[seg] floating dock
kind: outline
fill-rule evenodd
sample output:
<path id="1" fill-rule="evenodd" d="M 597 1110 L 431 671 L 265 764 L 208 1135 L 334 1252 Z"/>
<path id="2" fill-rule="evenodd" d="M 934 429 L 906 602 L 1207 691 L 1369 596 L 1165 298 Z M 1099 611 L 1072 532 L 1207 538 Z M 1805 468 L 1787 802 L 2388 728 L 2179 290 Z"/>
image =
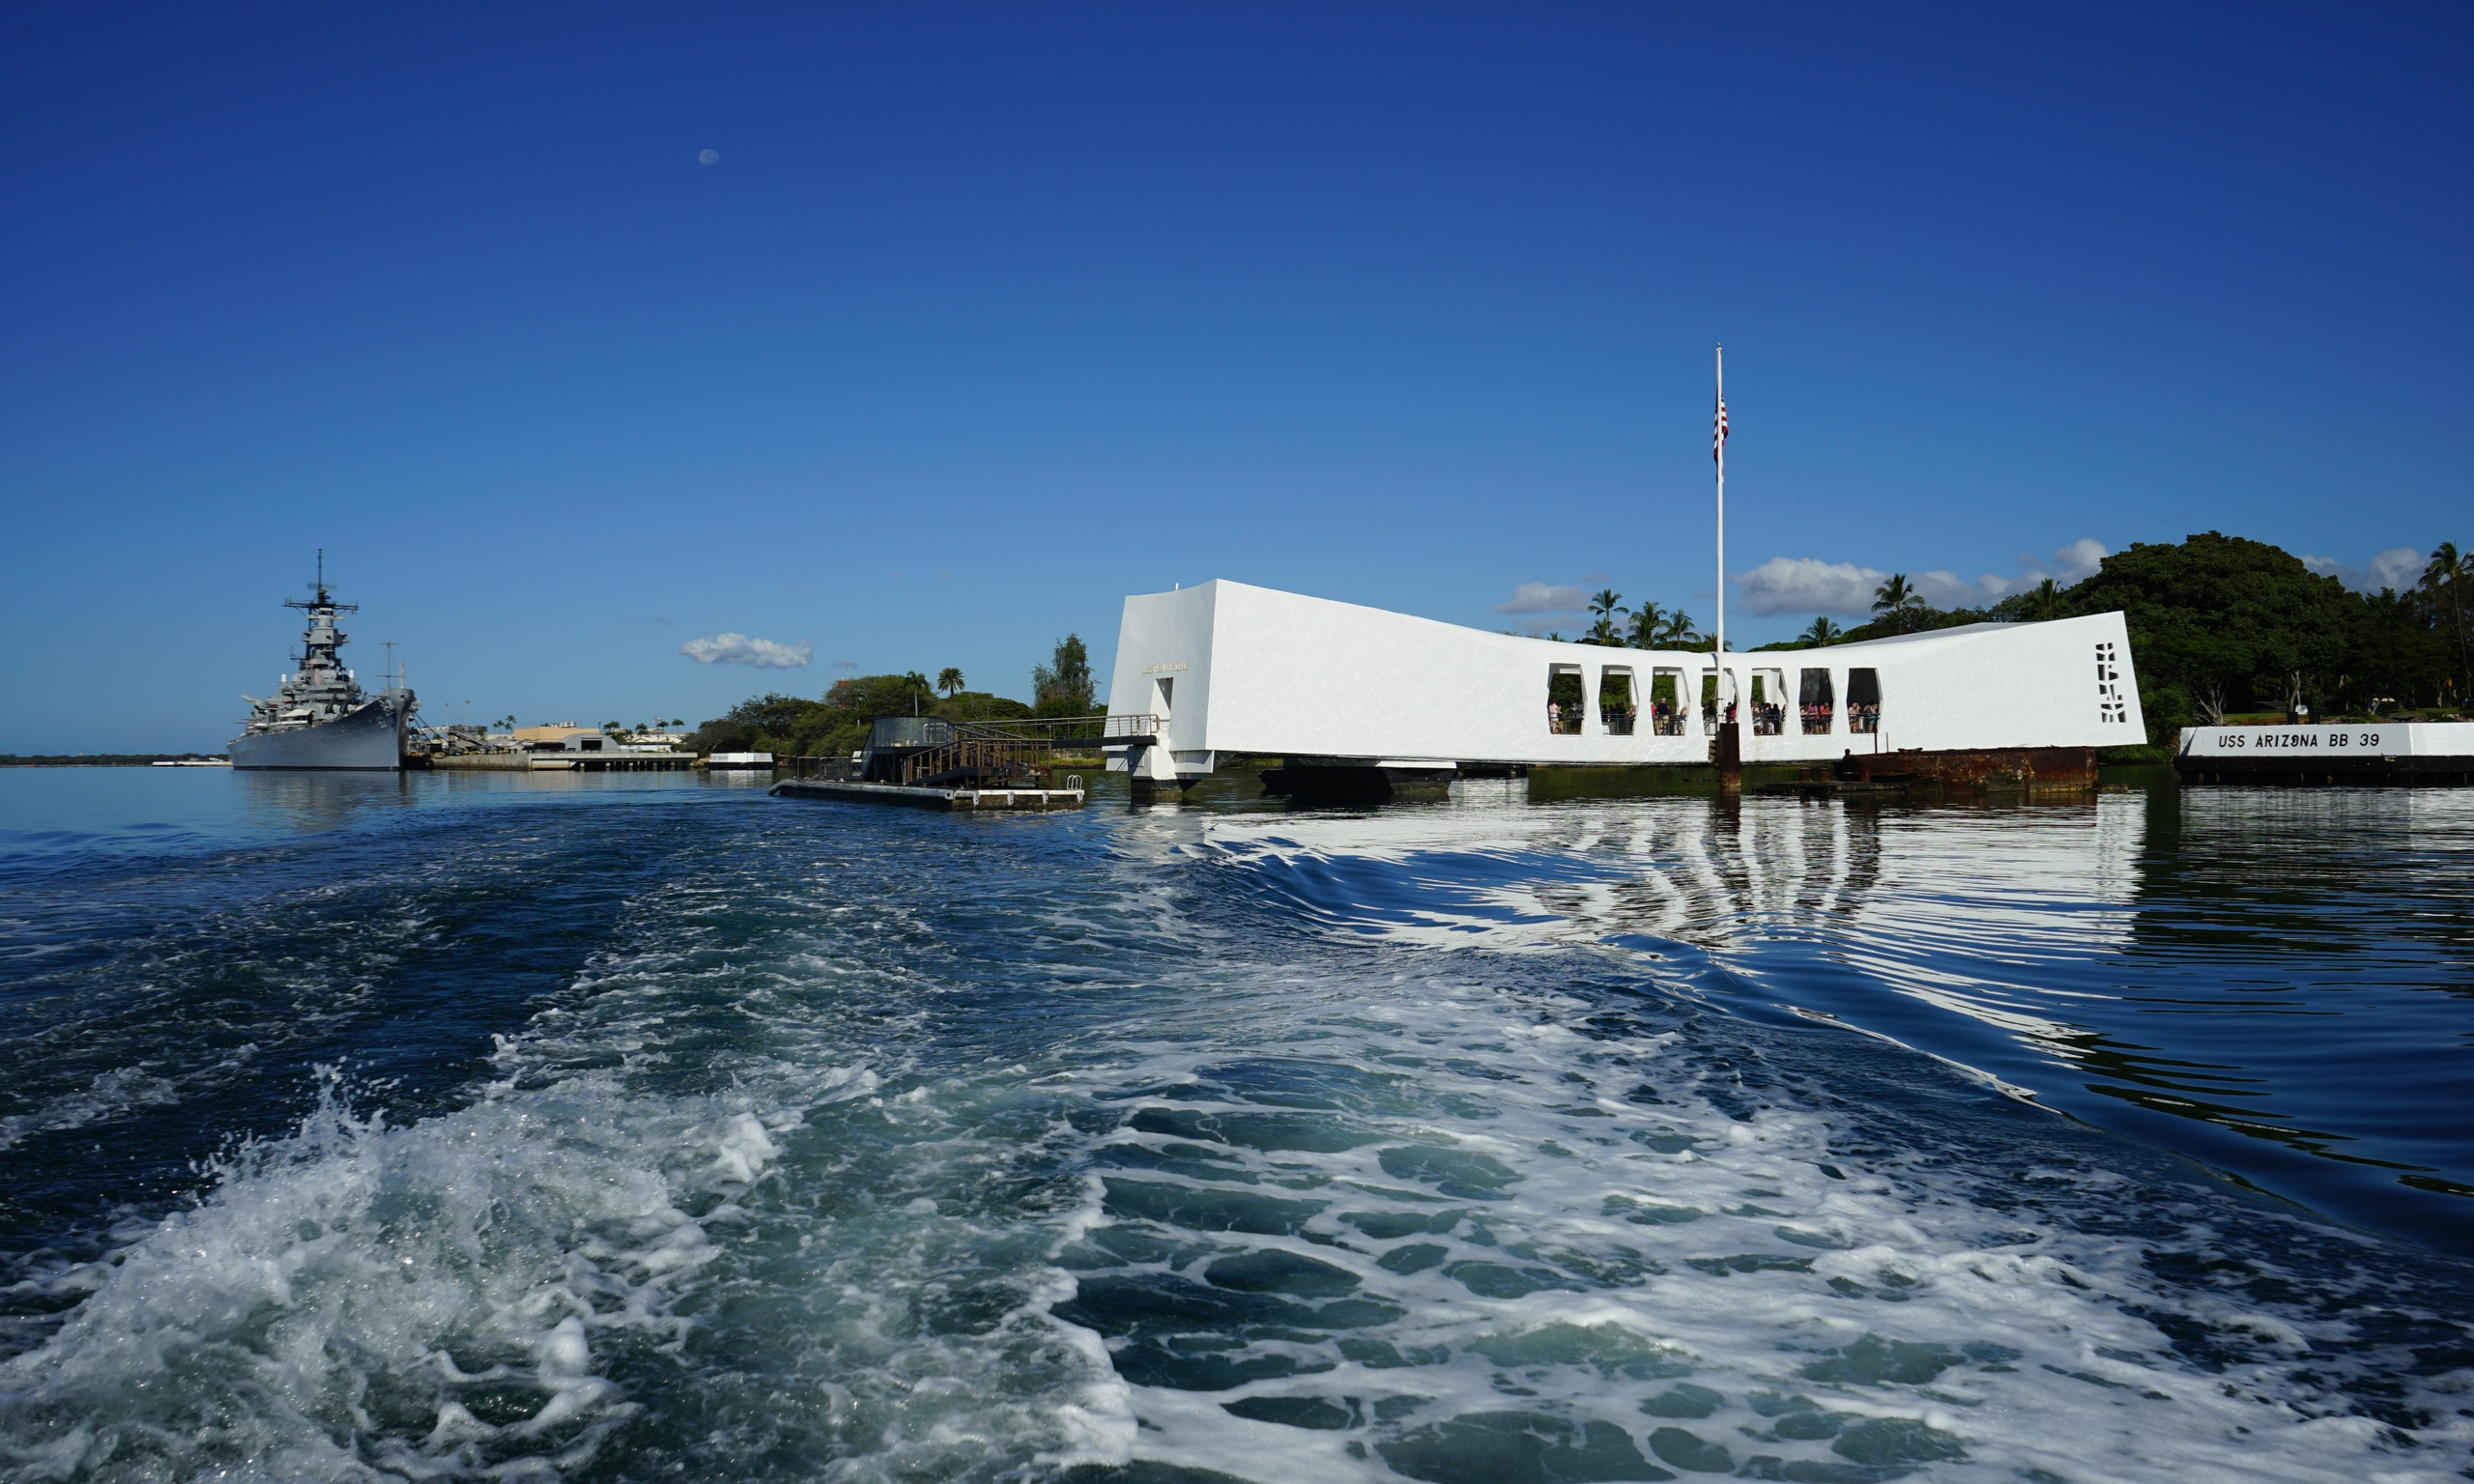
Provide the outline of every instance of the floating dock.
<path id="1" fill-rule="evenodd" d="M 791 780 L 775 784 L 768 792 L 779 797 L 893 804 L 945 811 L 985 811 L 1075 809 L 1086 803 L 1086 791 L 1080 787 L 941 787 L 819 780 Z"/>

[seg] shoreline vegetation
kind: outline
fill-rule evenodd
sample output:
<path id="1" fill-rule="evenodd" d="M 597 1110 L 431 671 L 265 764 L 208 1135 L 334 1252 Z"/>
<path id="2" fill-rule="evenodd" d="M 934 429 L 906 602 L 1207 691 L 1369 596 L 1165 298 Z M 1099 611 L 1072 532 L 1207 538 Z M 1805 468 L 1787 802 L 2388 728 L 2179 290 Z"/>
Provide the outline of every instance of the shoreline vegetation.
<path id="1" fill-rule="evenodd" d="M 776 694 L 755 697 L 695 729 L 682 746 L 705 756 L 715 752 L 768 752 L 779 757 L 845 756 L 864 746 L 873 721 L 883 716 L 919 715 L 967 723 L 1090 715 L 1094 711 L 1096 691 L 1085 643 L 1071 633 L 1054 643 L 1050 662 L 1033 668 L 1031 702 L 968 689 L 963 671 L 948 666 L 931 682 L 923 671 L 846 677 L 836 682 L 820 700 Z"/>
<path id="2" fill-rule="evenodd" d="M 2463 719 L 2474 630 L 2474 557 L 2443 542 L 2411 590 L 2359 593 L 2273 545 L 2207 530 L 2170 544 L 2138 544 L 2104 558 L 2095 574 L 2066 587 L 2053 580 L 1982 608 L 1935 610 L 1897 573 L 1877 589 L 1872 619 L 1848 630 L 1824 615 L 1794 640 L 1758 646 L 1747 653 L 1819 647 L 1985 622 L 2037 622 L 2120 609 L 2126 615 L 2148 743 L 2102 750 L 2106 764 L 2169 764 L 2184 726 L 2389 719 Z M 874 716 L 915 713 L 967 721 L 1087 714 L 1094 692 L 1083 644 L 1071 635 L 1033 674 L 1036 705 L 963 689 L 961 671 L 948 669 L 933 686 L 921 672 L 848 678 L 816 701 L 776 695 L 755 698 L 701 728 L 689 743 L 699 751 L 773 751 L 779 756 L 827 756 L 861 746 Z M 1648 602 L 1632 610 L 1610 588 L 1591 597 L 1592 627 L 1573 642 L 1616 647 L 1712 650 L 1712 642 L 1688 613 Z"/>
<path id="3" fill-rule="evenodd" d="M 2207 530 L 2172 544 L 2137 544 L 2104 558 L 2095 574 L 2066 587 L 2053 581 L 1981 608 L 1935 610 L 1897 573 L 1877 588 L 1871 620 L 1846 630 L 1825 615 L 1793 640 L 1757 646 L 1748 653 L 1818 647 L 1984 622 L 2036 622 L 2119 609 L 2125 614 L 2148 735 L 2147 745 L 2105 749 L 2105 761 L 2126 763 L 2170 762 L 2183 726 L 2388 719 L 2462 720 L 2474 659 L 2474 556 L 2442 542 L 2410 589 L 2358 593 L 2274 545 Z M 1030 702 L 968 688 L 960 669 L 844 677 L 817 700 L 775 693 L 751 698 L 682 739 L 682 752 L 769 752 L 783 757 L 842 756 L 860 748 L 878 716 L 914 715 L 981 722 L 1090 715 L 1096 708 L 1096 686 L 1085 642 L 1069 633 L 1032 672 Z M 1604 588 L 1589 600 L 1594 620 L 1577 643 L 1709 651 L 1713 642 L 1682 609 L 1623 606 L 1620 594 Z M 194 753 L 0 756 L 0 767 L 129 766 L 220 756 Z"/>

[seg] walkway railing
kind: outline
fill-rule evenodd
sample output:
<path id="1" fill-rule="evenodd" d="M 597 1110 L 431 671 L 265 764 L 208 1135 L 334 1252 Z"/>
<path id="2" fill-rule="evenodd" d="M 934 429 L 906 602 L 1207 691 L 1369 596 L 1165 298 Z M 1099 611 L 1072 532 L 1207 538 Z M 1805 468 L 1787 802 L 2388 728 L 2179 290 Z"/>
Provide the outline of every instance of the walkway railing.
<path id="1" fill-rule="evenodd" d="M 1102 744 L 1158 738 L 1161 718 L 1148 714 L 952 722 L 953 740 L 910 755 L 901 760 L 898 781 L 906 785 L 952 775 L 975 779 L 1011 777 L 1048 770 L 1059 753 L 1085 754 Z M 857 781 L 859 764 L 848 755 L 829 756 L 796 756 L 787 759 L 796 779 Z"/>
<path id="2" fill-rule="evenodd" d="M 1075 745 L 1157 737 L 1159 718 L 1149 714 L 954 722 L 954 741 L 903 759 L 900 780 L 905 784 L 959 776 L 980 779 L 1046 772 L 1058 750 Z"/>

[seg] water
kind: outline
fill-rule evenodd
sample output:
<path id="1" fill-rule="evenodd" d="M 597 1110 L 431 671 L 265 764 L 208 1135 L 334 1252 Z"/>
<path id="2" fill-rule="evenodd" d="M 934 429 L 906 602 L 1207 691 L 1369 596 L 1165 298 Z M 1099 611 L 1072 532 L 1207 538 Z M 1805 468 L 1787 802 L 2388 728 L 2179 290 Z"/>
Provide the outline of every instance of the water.
<path id="1" fill-rule="evenodd" d="M 2474 1464 L 2474 1146 L 2466 1137 L 2474 794 L 2146 790 L 2057 807 L 1917 810 L 1683 798 L 1529 804 L 1520 785 L 1465 785 L 1450 805 L 1317 814 L 1228 796 L 1181 808 L 986 819 L 773 801 L 742 782 L 654 777 L 329 779 L 102 769 L 0 775 L 0 1478 L 1431 1480 L 2447 1479 Z"/>

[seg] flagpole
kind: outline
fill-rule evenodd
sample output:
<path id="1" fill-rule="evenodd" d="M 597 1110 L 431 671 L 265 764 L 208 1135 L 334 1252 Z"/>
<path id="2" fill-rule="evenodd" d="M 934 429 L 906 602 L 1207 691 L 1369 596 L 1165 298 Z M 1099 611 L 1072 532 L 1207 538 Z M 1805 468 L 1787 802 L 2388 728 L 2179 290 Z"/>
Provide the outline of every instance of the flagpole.
<path id="1" fill-rule="evenodd" d="M 1715 352 L 1716 410 L 1713 420 L 1713 455 L 1716 472 L 1716 626 L 1713 638 L 1712 662 L 1719 720 L 1713 758 L 1722 796 L 1732 796 L 1741 787 L 1741 742 L 1734 713 L 1733 678 L 1724 666 L 1725 644 L 1724 589 L 1726 581 L 1724 552 L 1724 449 L 1728 431 L 1723 394 L 1723 344 Z"/>
<path id="2" fill-rule="evenodd" d="M 1720 704 L 1722 711 L 1726 703 L 1723 661 L 1725 631 L 1724 596 L 1724 440 L 1723 436 L 1715 441 L 1714 453 L 1716 471 L 1716 623 L 1712 663 L 1719 668 Z M 1716 391 L 1718 408 L 1723 415 L 1723 344 L 1716 347 Z"/>

